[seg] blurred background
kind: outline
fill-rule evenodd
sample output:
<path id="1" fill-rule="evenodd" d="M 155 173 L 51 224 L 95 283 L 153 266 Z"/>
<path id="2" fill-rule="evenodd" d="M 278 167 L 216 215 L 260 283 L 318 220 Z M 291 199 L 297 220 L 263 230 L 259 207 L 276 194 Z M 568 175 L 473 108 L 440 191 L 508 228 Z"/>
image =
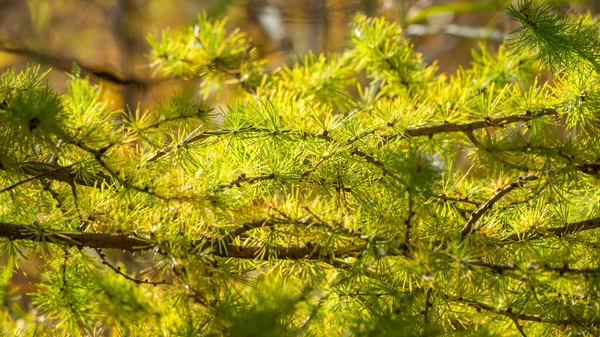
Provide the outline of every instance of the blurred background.
<path id="1" fill-rule="evenodd" d="M 206 12 L 209 17 L 227 18 L 230 29 L 238 27 L 246 33 L 268 63 L 271 70 L 293 62 L 296 58 L 310 51 L 317 53 L 334 53 L 344 50 L 349 21 L 356 13 L 363 12 L 370 16 L 382 16 L 401 25 L 406 35 L 428 63 L 438 59 L 439 73 L 453 73 L 461 66 L 469 66 L 472 48 L 479 48 L 479 42 L 494 49 L 515 26 L 503 12 L 511 1 L 501 0 L 476 1 L 400 0 L 141 0 L 0 0 L 0 71 L 13 67 L 20 71 L 30 64 L 41 64 L 43 69 L 53 69 L 48 78 L 48 84 L 61 93 L 65 90 L 66 73 L 77 63 L 82 73 L 103 86 L 110 98 L 114 109 L 151 109 L 159 99 L 169 97 L 178 90 L 197 91 L 198 82 L 161 77 L 149 66 L 147 35 L 159 33 L 167 27 L 176 30 L 194 23 L 198 14 Z M 9 286 L 17 294 L 25 294 L 33 290 L 30 281 L 39 281 L 37 269 L 42 263 L 33 256 L 13 278 Z M 574 5 L 577 11 L 590 11 L 596 14 L 600 9 L 600 0 L 580 0 L 558 4 L 565 10 Z M 219 104 L 216 98 L 209 98 L 209 104 Z"/>
<path id="2" fill-rule="evenodd" d="M 64 90 L 66 74 L 76 62 L 84 74 L 99 82 L 110 92 L 115 108 L 151 108 L 159 97 L 168 97 L 175 91 L 183 89 L 194 90 L 194 81 L 187 82 L 158 76 L 146 56 L 149 52 L 146 36 L 158 33 L 168 27 L 177 30 L 195 22 L 198 14 L 204 11 L 211 17 L 229 19 L 228 24 L 232 29 L 238 27 L 248 34 L 252 42 L 269 62 L 271 69 L 291 62 L 308 51 L 331 53 L 343 50 L 349 21 L 359 11 L 371 16 L 382 16 L 403 26 L 407 37 L 427 61 L 438 60 L 440 71 L 452 73 L 460 66 L 469 64 L 471 48 L 477 48 L 479 40 L 489 44 L 499 44 L 514 23 L 510 22 L 503 12 L 510 2 L 505 0 L 472 1 L 402 0 L 150 0 L 0 0 L 0 69 L 11 67 L 22 69 L 29 63 L 38 64 L 54 69 L 49 76 L 49 84 L 58 91 Z M 577 5 L 582 9 L 597 10 L 599 0 L 581 0 Z"/>

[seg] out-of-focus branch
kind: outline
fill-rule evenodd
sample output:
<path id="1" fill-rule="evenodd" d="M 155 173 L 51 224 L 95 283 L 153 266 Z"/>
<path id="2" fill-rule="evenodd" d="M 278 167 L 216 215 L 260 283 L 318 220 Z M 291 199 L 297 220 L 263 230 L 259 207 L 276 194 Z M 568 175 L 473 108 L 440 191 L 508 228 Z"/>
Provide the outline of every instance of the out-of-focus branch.
<path id="1" fill-rule="evenodd" d="M 159 85 L 167 81 L 173 80 L 169 78 L 149 79 L 142 79 L 134 77 L 124 77 L 117 73 L 107 69 L 98 68 L 86 65 L 76 59 L 66 58 L 48 53 L 31 49 L 24 47 L 17 47 L 8 45 L 4 42 L 0 41 L 0 52 L 32 58 L 41 63 L 47 64 L 55 68 L 65 71 L 71 71 L 74 64 L 78 67 L 84 75 L 89 76 L 119 85 L 128 86 L 134 86 L 142 88 L 146 88 Z"/>
<path id="2" fill-rule="evenodd" d="M 442 26 L 429 26 L 418 24 L 413 24 L 405 28 L 405 34 L 408 36 L 418 36 L 442 34 L 473 39 L 485 39 L 503 41 L 507 34 L 499 31 L 485 28 L 465 26 L 450 24 Z"/>

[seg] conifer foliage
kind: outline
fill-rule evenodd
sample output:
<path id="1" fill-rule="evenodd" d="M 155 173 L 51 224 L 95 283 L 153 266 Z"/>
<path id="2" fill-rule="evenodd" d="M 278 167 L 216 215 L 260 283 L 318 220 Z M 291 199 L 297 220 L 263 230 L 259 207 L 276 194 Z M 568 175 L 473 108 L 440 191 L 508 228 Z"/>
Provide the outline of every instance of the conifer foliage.
<path id="1" fill-rule="evenodd" d="M 521 25 L 498 50 L 473 52 L 473 65 L 450 76 L 441 74 L 412 50 L 398 25 L 358 15 L 352 22 L 347 50 L 337 55 L 308 55 L 271 73 L 240 31 L 227 32 L 224 22 L 201 15 L 193 28 L 150 37 L 152 65 L 167 75 L 202 79 L 201 92 L 208 98 L 227 89 L 228 105 L 220 111 L 184 94 L 176 94 L 150 111 L 114 111 L 100 88 L 74 73 L 63 96 L 48 87 L 38 68 L 5 72 L 0 79 L 0 248 L 2 252 L 0 334 L 11 336 L 113 335 L 118 336 L 388 336 L 476 335 L 536 336 L 565 335 L 596 336 L 600 334 L 600 143 L 598 135 L 600 100 L 600 49 L 597 23 L 592 17 L 559 13 L 548 5 L 524 1 L 506 11 Z M 41 281 L 34 285 L 30 304 L 17 303 L 10 279 L 31 259 L 42 260 Z"/>

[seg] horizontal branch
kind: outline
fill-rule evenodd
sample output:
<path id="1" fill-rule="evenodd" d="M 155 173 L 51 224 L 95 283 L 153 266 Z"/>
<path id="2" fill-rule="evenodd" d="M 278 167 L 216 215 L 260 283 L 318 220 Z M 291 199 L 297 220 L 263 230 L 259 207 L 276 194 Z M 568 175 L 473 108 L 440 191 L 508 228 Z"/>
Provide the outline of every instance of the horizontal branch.
<path id="1" fill-rule="evenodd" d="M 238 227 L 232 230 L 222 237 L 221 241 L 228 244 L 232 242 L 236 238 L 251 230 L 256 228 L 267 227 L 271 227 L 275 225 L 275 221 L 268 219 L 261 219 L 253 221 L 244 223 Z"/>
<path id="2" fill-rule="evenodd" d="M 267 260 L 272 257 L 277 259 L 294 260 L 299 260 L 303 259 L 310 260 L 318 260 L 324 262 L 329 263 L 333 260 L 333 256 L 328 250 L 321 246 L 317 246 L 311 247 L 307 246 L 295 245 L 290 246 L 260 247 L 242 245 L 226 244 L 225 249 L 214 249 L 210 254 L 215 256 L 235 258 L 246 259 L 258 259 Z"/>
<path id="3" fill-rule="evenodd" d="M 525 111 L 525 113 L 493 118 L 489 118 L 482 120 L 469 122 L 449 123 L 448 122 L 430 125 L 415 126 L 411 126 L 406 129 L 406 135 L 413 137 L 430 136 L 443 133 L 468 132 L 479 129 L 494 127 L 501 127 L 510 124 L 520 122 L 526 122 L 538 117 L 547 116 L 552 116 L 557 114 L 556 109 L 544 109 L 538 112 Z M 392 141 L 399 137 L 399 135 L 386 136 L 387 141 Z"/>
<path id="4" fill-rule="evenodd" d="M 531 240 L 541 238 L 554 236 L 557 237 L 561 237 L 564 235 L 573 234 L 581 231 L 585 231 L 600 228 L 600 217 L 567 224 L 563 226 L 548 228 L 543 228 L 533 229 L 523 232 L 517 232 L 509 235 L 502 239 L 502 242 Z"/>
<path id="5" fill-rule="evenodd" d="M 154 281 L 147 279 L 138 279 L 134 277 L 130 276 L 121 269 L 121 267 L 117 267 L 113 265 L 106 259 L 106 255 L 102 253 L 102 249 L 96 248 L 98 249 L 94 249 L 98 255 L 102 262 L 102 264 L 112 270 L 117 274 L 128 280 L 137 284 L 146 284 L 155 285 L 168 284 L 172 284 L 172 282 L 165 280 L 158 281 Z"/>
<path id="6" fill-rule="evenodd" d="M 580 171 L 584 173 L 592 175 L 596 175 L 596 176 L 600 174 L 600 163 L 590 163 L 586 164 L 576 165 L 575 168 Z"/>
<path id="7" fill-rule="evenodd" d="M 470 269 L 480 268 L 490 270 L 496 274 L 501 274 L 505 272 L 516 272 L 520 271 L 537 272 L 548 272 L 557 273 L 561 276 L 565 274 L 572 275 L 600 275 L 600 268 L 571 268 L 566 264 L 560 267 L 551 266 L 548 264 L 537 264 L 533 263 L 526 266 L 521 266 L 514 264 L 499 264 L 487 262 L 471 260 L 461 260 L 461 264 Z"/>
<path id="8" fill-rule="evenodd" d="M 71 71 L 74 64 L 86 75 L 119 85 L 130 86 L 136 86 L 141 88 L 145 88 L 158 85 L 172 79 L 161 79 L 145 80 L 133 77 L 124 77 L 114 72 L 105 69 L 101 69 L 82 64 L 79 60 L 66 58 L 61 57 L 23 47 L 17 47 L 9 46 L 0 41 L 0 52 L 33 58 L 40 62 L 45 63 L 64 71 Z"/>
<path id="9" fill-rule="evenodd" d="M 155 250 L 161 250 L 160 243 L 130 234 L 117 234 L 70 232 L 46 230 L 41 231 L 28 226 L 0 222 L 0 238 L 6 238 L 10 240 L 22 240 L 34 242 L 41 242 L 59 245 L 87 247 L 97 249 L 117 249 L 132 252 Z M 298 245 L 261 247 L 244 245 L 238 245 L 222 242 L 218 239 L 208 238 L 194 242 L 192 246 L 207 247 L 213 248 L 207 253 L 214 256 L 245 259 L 258 259 L 267 260 L 274 257 L 278 259 L 295 260 L 305 259 L 310 260 L 318 260 L 329 264 L 335 256 L 342 256 L 354 253 L 357 249 L 333 253 L 325 247 L 321 246 Z"/>
<path id="10" fill-rule="evenodd" d="M 465 132 L 488 127 L 496 127 L 518 122 L 528 121 L 538 117 L 550 115 L 556 115 L 556 110 L 552 109 L 545 109 L 535 114 L 529 111 L 522 114 L 518 114 L 464 123 L 445 123 L 429 125 L 415 126 L 411 126 L 406 129 L 406 134 L 412 137 L 428 136 L 442 133 Z M 336 140 L 329 136 L 327 130 L 320 133 L 315 133 L 307 131 L 287 129 L 275 130 L 254 127 L 254 126 L 237 129 L 205 130 L 196 135 L 191 134 L 179 144 L 190 144 L 211 137 L 215 137 L 229 135 L 239 135 L 255 133 L 271 136 L 276 135 L 295 135 L 304 138 L 313 138 L 322 139 L 328 142 L 333 142 Z M 156 161 L 172 151 L 175 147 L 173 144 L 152 155 L 144 164 Z M 384 137 L 389 141 L 394 141 L 399 135 L 390 135 Z M 362 138 L 357 137 L 343 145 L 348 146 Z M 375 134 L 375 129 L 362 135 L 363 136 Z"/>
<path id="11" fill-rule="evenodd" d="M 220 188 L 232 188 L 236 186 L 240 188 L 242 183 L 247 183 L 252 184 L 261 181 L 271 180 L 275 178 L 275 174 L 271 173 L 267 174 L 255 176 L 246 176 L 245 174 L 241 174 L 239 177 L 232 181 L 228 183 L 219 185 Z"/>
<path id="12" fill-rule="evenodd" d="M 111 185 L 112 182 L 111 178 L 101 173 L 97 173 L 92 179 L 88 180 L 84 179 L 76 174 L 72 173 L 72 167 L 68 166 L 61 166 L 57 164 L 38 162 L 25 162 L 19 166 L 19 170 L 24 174 L 40 178 L 44 178 L 57 181 L 65 182 L 70 184 L 75 183 L 83 186 L 94 187 L 97 183 L 99 187 L 103 181 Z"/>
<path id="13" fill-rule="evenodd" d="M 314 260 L 336 265 L 335 258 L 355 256 L 367 246 L 360 245 L 332 250 L 324 246 L 316 245 L 264 246 L 235 245 L 231 243 L 234 238 L 251 229 L 274 225 L 273 222 L 264 219 L 247 223 L 235 229 L 220 239 L 210 238 L 204 238 L 193 242 L 192 246 L 202 249 L 208 248 L 207 254 L 214 256 L 244 259 L 255 259 L 268 260 L 272 258 L 290 260 Z M 161 243 L 153 240 L 146 239 L 138 235 L 124 234 L 91 233 L 58 231 L 47 229 L 42 230 L 29 226 L 0 222 L 0 238 L 38 242 L 67 246 L 74 246 L 87 247 L 95 249 L 115 249 L 132 252 L 151 251 L 163 251 Z M 600 218 L 596 218 L 585 221 L 570 224 L 560 227 L 547 229 L 547 232 L 558 236 L 583 230 L 600 228 Z M 544 265 L 530 265 L 525 268 L 531 271 L 547 271 L 573 275 L 584 274 L 598 274 L 600 270 L 596 269 L 574 269 L 567 266 L 555 267 Z M 519 266 L 512 264 L 496 264 L 480 261 L 460 261 L 469 268 L 484 268 L 498 273 L 521 270 Z M 504 240 L 515 240 L 514 236 L 509 236 Z"/>
<path id="14" fill-rule="evenodd" d="M 463 196 L 456 197 L 448 196 L 444 194 L 439 194 L 435 195 L 432 195 L 431 198 L 440 199 L 438 200 L 447 201 L 451 201 L 465 203 L 478 206 L 482 203 L 479 202 L 474 200 L 471 200 L 468 196 L 466 197 L 461 197 Z"/>
<path id="15" fill-rule="evenodd" d="M 488 304 L 469 299 L 466 299 L 462 297 L 454 298 L 447 295 L 444 295 L 449 301 L 454 303 L 463 304 L 476 309 L 496 314 L 507 317 L 512 319 L 516 319 L 524 321 L 530 321 L 534 322 L 556 324 L 563 325 L 567 325 L 575 323 L 567 319 L 554 319 L 542 316 L 531 315 L 527 314 L 521 313 L 519 309 L 508 307 L 505 309 L 498 308 Z"/>
<path id="16" fill-rule="evenodd" d="M 506 33 L 496 30 L 486 28 L 465 26 L 457 25 L 453 24 L 429 26 L 418 24 L 413 24 L 406 27 L 405 32 L 406 36 L 421 36 L 443 34 L 455 36 L 480 40 L 481 39 L 486 39 L 502 41 L 506 37 Z"/>
<path id="17" fill-rule="evenodd" d="M 316 138 L 323 139 L 327 141 L 332 141 L 332 138 L 328 136 L 327 132 L 319 133 L 312 133 L 307 131 L 287 129 L 277 130 L 268 129 L 250 126 L 236 129 L 205 130 L 197 134 L 192 133 L 182 140 L 178 145 L 183 145 L 181 144 L 189 145 L 198 141 L 212 137 L 227 136 L 238 136 L 242 137 L 249 134 L 260 134 L 269 136 L 286 135 L 294 135 L 303 138 Z M 175 149 L 177 144 L 175 145 L 170 145 L 165 148 L 158 151 L 148 159 L 141 165 L 143 166 L 149 163 L 154 162 L 163 157 Z"/>
<path id="18" fill-rule="evenodd" d="M 89 233 L 77 232 L 66 232 L 46 230 L 41 232 L 29 226 L 0 222 L 0 238 L 7 238 L 10 240 L 21 240 L 50 243 L 61 245 L 78 246 L 83 246 L 91 248 L 116 249 L 128 251 L 132 252 L 150 250 L 156 246 L 138 237 L 132 235 L 124 234 Z"/>

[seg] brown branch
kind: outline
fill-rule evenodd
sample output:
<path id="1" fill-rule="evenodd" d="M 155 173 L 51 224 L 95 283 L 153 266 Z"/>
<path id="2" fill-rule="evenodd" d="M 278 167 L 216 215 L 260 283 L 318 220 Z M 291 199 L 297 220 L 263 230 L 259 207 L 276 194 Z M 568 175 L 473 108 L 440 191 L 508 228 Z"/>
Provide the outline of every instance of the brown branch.
<path id="1" fill-rule="evenodd" d="M 0 193 L 3 193 L 11 190 L 21 185 L 41 178 L 40 176 L 34 176 L 17 182 L 6 187 L 0 190 Z"/>
<path id="2" fill-rule="evenodd" d="M 516 327 L 520 333 L 522 337 L 527 337 L 527 336 L 523 328 L 518 321 L 518 319 L 514 318 L 512 319 Z"/>
<path id="3" fill-rule="evenodd" d="M 473 145 L 477 147 L 480 147 L 481 145 L 479 141 L 475 136 L 473 130 L 469 130 L 465 132 L 464 132 Z"/>
<path id="4" fill-rule="evenodd" d="M 530 120 L 536 117 L 556 114 L 555 110 L 546 109 L 536 114 L 529 111 L 523 114 L 494 118 L 489 118 L 485 120 L 466 123 L 455 123 L 457 124 L 446 123 L 426 126 L 410 127 L 407 130 L 407 134 L 414 137 L 427 135 L 430 136 L 437 133 L 454 132 L 464 132 L 468 134 L 472 134 L 472 130 L 485 127 L 500 126 L 511 123 Z M 274 130 L 250 126 L 238 129 L 207 130 L 203 131 L 196 135 L 192 133 L 180 142 L 177 146 L 184 144 L 190 144 L 200 140 L 212 137 L 217 137 L 225 135 L 239 135 L 257 133 L 267 135 L 295 135 L 305 138 L 309 137 L 313 138 L 322 139 L 328 142 L 335 142 L 335 139 L 329 136 L 326 129 L 321 133 L 316 133 L 300 130 L 292 130 L 288 129 L 280 130 Z M 356 148 L 352 148 L 350 153 L 364 159 L 369 163 L 381 169 L 384 175 L 388 175 L 398 181 L 401 181 L 398 177 L 388 170 L 382 162 L 375 159 L 375 157 Z M 248 177 L 241 175 L 235 180 L 228 184 L 220 185 L 221 188 L 231 188 L 235 186 L 240 187 L 242 183 L 246 182 L 251 183 L 274 179 L 276 175 L 270 174 L 252 177 Z M 170 145 L 160 150 L 159 150 L 140 166 L 143 166 L 156 161 L 173 151 L 176 145 Z M 344 146 L 349 146 L 363 137 L 369 135 L 375 134 L 377 129 L 374 129 L 345 143 Z M 141 192 L 147 192 L 147 190 L 142 188 L 127 186 Z M 310 174 L 315 168 L 302 173 L 302 177 Z M 397 135 L 392 136 L 387 136 L 388 140 L 396 139 Z M 328 156 L 319 161 L 315 167 L 322 163 Z M 174 198 L 164 198 L 157 196 L 162 199 L 169 200 Z M 102 161 L 103 167 L 108 168 Z M 391 127 L 395 123 L 389 123 Z"/>
<path id="5" fill-rule="evenodd" d="M 120 172 L 111 168 L 105 161 L 103 158 L 106 154 L 107 150 L 116 145 L 116 143 L 112 143 L 100 149 L 94 149 L 86 145 L 82 141 L 70 142 L 68 143 L 94 156 L 95 161 L 102 166 L 105 171 L 109 173 L 111 177 L 125 187 L 151 196 L 164 201 L 172 201 L 176 200 L 184 202 L 197 202 L 205 200 L 201 197 L 195 196 L 170 196 L 157 193 L 150 188 L 150 186 L 139 186 L 132 183 L 127 179 L 120 177 Z"/>
<path id="6" fill-rule="evenodd" d="M 411 126 L 406 129 L 406 134 L 412 137 L 429 136 L 436 134 L 444 133 L 463 132 L 467 134 L 473 130 L 491 127 L 496 127 L 518 122 L 528 121 L 538 117 L 550 115 L 556 115 L 556 110 L 552 109 L 545 109 L 535 114 L 529 111 L 524 113 L 464 123 L 446 123 L 418 126 Z M 246 133 L 283 134 L 295 134 L 305 138 L 307 137 L 323 139 L 328 142 L 332 142 L 335 140 L 329 136 L 327 130 L 320 133 L 315 133 L 299 130 L 273 130 L 251 127 L 247 127 L 239 129 L 207 130 L 195 136 L 190 135 L 181 142 L 185 144 L 190 144 L 200 140 L 215 136 L 228 135 L 240 135 Z M 172 145 L 157 152 L 142 165 L 158 160 L 176 148 Z M 362 137 L 374 134 L 378 130 L 371 130 L 360 137 L 356 137 L 344 145 L 348 146 L 361 139 Z M 389 142 L 394 140 L 400 136 L 397 135 L 382 136 Z M 391 127 L 396 124 L 390 123 Z"/>
<path id="7" fill-rule="evenodd" d="M 413 127 L 409 127 L 407 130 L 407 134 L 412 137 L 427 136 L 441 133 L 468 132 L 473 130 L 491 127 L 497 127 L 518 122 L 526 122 L 538 117 L 551 115 L 555 115 L 558 113 L 553 109 L 543 109 L 542 111 L 535 113 L 527 110 L 525 113 L 487 119 L 478 121 L 461 123 L 443 123 L 439 124 Z"/>
<path id="8" fill-rule="evenodd" d="M 586 164 L 576 165 L 575 168 L 584 173 L 592 175 L 599 175 L 600 171 L 600 163 L 590 163 Z"/>
<path id="9" fill-rule="evenodd" d="M 147 279 L 142 280 L 130 276 L 122 271 L 120 267 L 116 267 L 107 261 L 104 253 L 102 253 L 101 248 L 94 249 L 100 258 L 102 262 L 102 264 L 113 270 L 116 274 L 120 275 L 126 279 L 137 284 L 149 284 L 155 286 L 165 284 L 171 284 L 173 283 L 166 280 L 158 281 L 151 281 Z"/>
<path id="10" fill-rule="evenodd" d="M 573 234 L 581 231 L 592 230 L 600 227 L 600 217 L 567 224 L 563 226 L 548 228 L 532 229 L 525 232 L 516 232 L 509 235 L 502 239 L 502 242 L 533 240 L 535 239 L 553 236 L 561 238 L 564 235 Z"/>
<path id="11" fill-rule="evenodd" d="M 224 249 L 219 249 L 217 248 L 209 254 L 224 257 L 230 257 L 244 259 L 255 259 L 268 260 L 271 256 L 277 259 L 294 260 L 299 260 L 303 259 L 310 260 L 317 260 L 328 263 L 333 260 L 333 255 L 325 248 L 321 246 L 306 246 L 296 245 L 288 246 L 262 247 L 227 244 Z M 334 254 L 339 257 L 346 255 L 348 254 Z"/>
<path id="12" fill-rule="evenodd" d="M 471 217 L 464 226 L 461 232 L 461 240 L 463 240 L 470 235 L 473 231 L 473 226 L 480 220 L 482 216 L 492 208 L 494 204 L 500 200 L 504 196 L 513 190 L 517 188 L 522 187 L 525 182 L 540 179 L 536 176 L 531 174 L 523 177 L 520 177 L 517 181 L 513 182 L 502 188 L 497 190 L 495 194 L 490 198 L 476 210 L 472 213 Z M 483 226 L 479 226 L 477 230 L 481 228 Z"/>
<path id="13" fill-rule="evenodd" d="M 382 162 L 376 159 L 371 155 L 368 154 L 356 148 L 354 148 L 350 154 L 355 155 L 364 159 L 369 163 L 377 167 L 382 170 L 383 175 L 386 175 L 396 180 L 397 181 L 402 182 L 402 181 L 399 177 L 388 170 Z"/>
<path id="14" fill-rule="evenodd" d="M 219 240 L 225 243 L 230 243 L 236 238 L 251 230 L 256 228 L 267 227 L 271 227 L 275 225 L 275 222 L 271 219 L 260 219 L 253 221 L 244 223 L 238 227 L 230 231 Z"/>
<path id="15" fill-rule="evenodd" d="M 198 248 L 207 248 L 206 253 L 214 256 L 245 259 L 258 259 L 267 260 L 273 257 L 278 259 L 297 260 L 303 259 L 310 260 L 316 260 L 335 265 L 334 258 L 354 256 L 365 248 L 365 245 L 352 246 L 335 250 L 319 245 L 263 246 L 236 245 L 230 243 L 231 239 L 253 228 L 264 227 L 272 223 L 264 220 L 258 220 L 239 227 L 220 239 L 206 238 L 194 241 L 191 246 Z M 141 235 L 72 232 L 49 230 L 51 229 L 41 230 L 27 226 L 0 222 L 0 238 L 6 238 L 10 240 L 21 240 L 47 243 L 66 246 L 88 247 L 95 249 L 116 249 L 133 252 L 148 251 L 162 251 L 160 242 L 144 239 Z M 554 267 L 547 265 L 531 265 L 524 268 L 531 271 L 543 271 L 573 275 L 600 274 L 600 269 L 589 268 L 579 269 L 569 268 L 568 266 Z M 461 261 L 462 264 L 469 268 L 482 268 L 491 270 L 497 273 L 522 270 L 522 268 L 514 264 L 497 264 L 479 261 Z M 585 224 L 589 226 L 600 227 L 600 218 L 561 227 L 554 232 L 559 233 L 567 233 L 576 231 L 583 228 L 588 229 Z"/>
<path id="16" fill-rule="evenodd" d="M 66 232 L 47 230 L 40 232 L 28 226 L 8 223 L 0 222 L 0 238 L 7 238 L 10 240 L 22 240 L 51 243 L 60 245 L 77 246 L 82 246 L 94 248 L 119 249 L 134 252 L 148 250 L 154 248 L 153 244 L 133 235 L 121 234 L 90 233 L 74 232 Z"/>
<path id="17" fill-rule="evenodd" d="M 569 325 L 575 323 L 565 319 L 553 319 L 545 317 L 520 313 L 519 311 L 511 307 L 504 309 L 497 308 L 488 304 L 480 302 L 473 300 L 462 298 L 464 297 L 453 298 L 447 295 L 443 295 L 451 302 L 463 304 L 476 309 L 479 311 L 481 310 L 504 316 L 509 318 L 512 320 L 530 321 L 542 323 L 546 323 L 562 325 Z"/>
<path id="18" fill-rule="evenodd" d="M 91 187 L 100 186 L 104 181 L 108 184 L 112 184 L 111 178 L 101 173 L 97 173 L 91 180 L 86 180 L 71 171 L 73 165 L 65 166 L 61 166 L 56 164 L 40 162 L 25 162 L 18 167 L 18 173 L 21 173 L 32 176 L 32 177 L 23 181 L 16 183 L 17 186 L 21 184 L 35 179 L 39 179 L 43 178 L 58 181 L 65 182 L 71 184 L 75 183 L 79 185 Z M 6 169 L 0 166 L 0 169 Z"/>
<path id="19" fill-rule="evenodd" d="M 454 197 L 448 196 L 444 194 L 437 194 L 439 195 L 434 195 L 430 197 L 433 198 L 439 199 L 445 201 L 450 201 L 466 203 L 478 206 L 478 205 L 482 204 L 480 202 L 472 200 L 471 201 L 469 197 L 464 197 L 460 196 L 458 197 Z"/>
<path id="20" fill-rule="evenodd" d="M 160 243 L 145 239 L 138 235 L 124 234 L 90 233 L 57 231 L 49 230 L 40 231 L 24 225 L 0 222 L 0 238 L 7 238 L 11 240 L 20 240 L 70 246 L 87 247 L 95 249 L 116 249 L 133 252 L 137 252 L 161 249 Z M 245 259 L 256 259 L 269 260 L 272 256 L 278 259 L 297 260 L 303 259 L 319 261 L 332 264 L 334 257 L 354 256 L 361 249 L 355 247 L 333 251 L 324 246 L 300 245 L 260 247 L 219 242 L 219 239 L 207 238 L 193 242 L 191 246 L 203 248 L 212 248 L 206 253 L 214 256 Z"/>
<path id="21" fill-rule="evenodd" d="M 405 134 L 411 137 L 431 136 L 436 134 L 462 132 L 468 135 L 474 130 L 492 127 L 501 127 L 505 125 L 520 122 L 526 122 L 538 117 L 547 116 L 552 116 L 557 114 L 556 109 L 544 109 L 536 113 L 529 111 L 524 113 L 500 117 L 486 119 L 477 121 L 456 123 L 448 123 L 448 122 L 430 125 L 414 126 L 409 126 L 406 130 Z M 397 139 L 400 135 L 389 135 L 384 137 L 388 142 Z"/>
<path id="22" fill-rule="evenodd" d="M 242 182 L 243 183 L 247 183 L 252 184 L 257 182 L 262 181 L 270 180 L 275 178 L 275 174 L 271 173 L 269 174 L 254 176 L 249 177 L 242 173 L 239 177 L 232 181 L 228 183 L 219 185 L 220 188 L 226 188 L 241 187 Z"/>
<path id="23" fill-rule="evenodd" d="M 425 299 L 425 307 L 423 311 L 424 318 L 424 322 L 425 324 L 429 324 L 429 316 L 430 308 L 433 307 L 433 304 L 431 300 L 433 288 L 428 288 L 426 292 Z"/>
<path id="24" fill-rule="evenodd" d="M 413 202 L 409 191 L 408 196 L 408 215 L 406 220 L 405 221 L 406 228 L 405 237 L 405 242 L 407 245 L 410 241 L 410 232 L 412 227 L 412 223 L 411 222 L 415 214 L 416 214 L 413 209 Z"/>
<path id="25" fill-rule="evenodd" d="M 545 264 L 541 265 L 533 264 L 521 267 L 514 264 L 497 264 L 488 262 L 468 260 L 460 260 L 462 265 L 472 270 L 479 268 L 490 270 L 496 274 L 502 274 L 505 272 L 514 272 L 523 270 L 531 272 L 546 272 L 557 273 L 561 276 L 566 275 L 600 275 L 600 268 L 571 268 L 566 264 L 560 267 L 556 267 Z"/>
<path id="26" fill-rule="evenodd" d="M 149 130 L 154 130 L 168 123 L 187 120 L 188 119 L 198 118 L 201 116 L 209 114 L 212 112 L 212 109 L 199 108 L 192 114 L 184 114 L 172 117 L 163 118 L 155 122 L 151 124 L 138 129 L 134 129 L 132 130 L 138 134 Z"/>
<path id="27" fill-rule="evenodd" d="M 85 65 L 77 59 L 70 59 L 22 47 L 17 47 L 9 46 L 0 41 L 0 52 L 27 57 L 35 59 L 39 62 L 51 65 L 51 66 L 64 71 L 72 71 L 74 63 L 86 75 L 119 85 L 130 86 L 136 86 L 141 88 L 145 88 L 158 85 L 171 80 L 170 78 L 145 80 L 133 77 L 127 78 L 108 70 Z"/>

